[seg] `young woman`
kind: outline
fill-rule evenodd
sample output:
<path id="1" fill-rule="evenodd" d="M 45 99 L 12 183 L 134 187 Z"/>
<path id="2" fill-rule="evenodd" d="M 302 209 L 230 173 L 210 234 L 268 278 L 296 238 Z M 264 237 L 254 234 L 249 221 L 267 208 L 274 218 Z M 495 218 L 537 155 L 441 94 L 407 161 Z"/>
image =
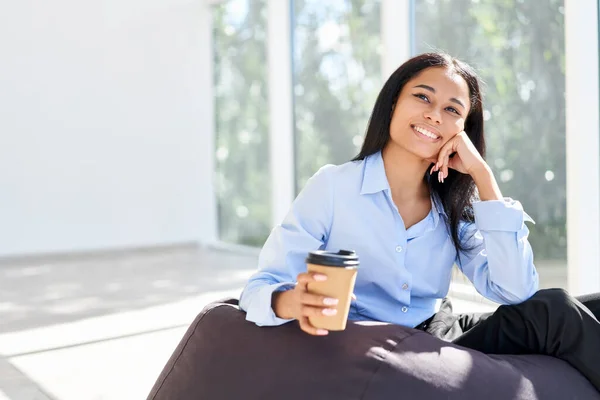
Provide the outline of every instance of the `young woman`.
<path id="1" fill-rule="evenodd" d="M 600 294 L 577 299 L 560 289 L 538 290 L 538 279 L 525 221 L 531 221 L 519 202 L 502 196 L 491 169 L 484 160 L 485 149 L 482 98 L 476 73 L 467 65 L 444 54 L 428 53 L 411 59 L 398 68 L 385 84 L 374 106 L 362 150 L 354 160 L 339 166 L 324 166 L 312 177 L 295 200 L 285 220 L 272 231 L 260 254 L 258 272 L 251 277 L 241 296 L 240 307 L 247 312 L 247 320 L 270 327 L 298 319 L 301 330 L 313 335 L 327 335 L 327 331 L 314 328 L 307 319 L 312 315 L 335 315 L 338 300 L 309 293 L 306 288 L 308 282 L 328 279 L 323 274 L 307 274 L 305 260 L 308 251 L 350 249 L 357 251 L 361 263 L 355 286 L 356 299 L 351 306 L 349 319 L 384 321 L 424 330 L 440 338 L 487 353 L 534 353 L 550 355 L 568 361 L 600 389 Z M 481 315 L 454 315 L 447 300 L 436 306 L 448 293 L 452 268 L 455 262 L 483 296 L 502 305 L 493 313 Z"/>

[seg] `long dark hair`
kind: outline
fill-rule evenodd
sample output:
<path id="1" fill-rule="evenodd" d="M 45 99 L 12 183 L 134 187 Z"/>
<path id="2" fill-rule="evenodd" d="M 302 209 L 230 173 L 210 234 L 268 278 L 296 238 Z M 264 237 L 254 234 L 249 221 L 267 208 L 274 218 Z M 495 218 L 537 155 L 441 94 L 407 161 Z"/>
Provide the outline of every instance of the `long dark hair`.
<path id="1" fill-rule="evenodd" d="M 355 157 L 353 161 L 361 160 L 383 149 L 390 139 L 390 126 L 393 109 L 400 93 L 406 83 L 424 70 L 431 67 L 441 67 L 451 69 L 465 80 L 469 88 L 471 107 L 465 122 L 464 130 L 480 154 L 485 158 L 484 121 L 483 117 L 482 100 L 477 73 L 468 65 L 444 53 L 425 53 L 410 59 L 400 66 L 390 77 L 384 85 L 378 96 L 368 123 L 365 139 L 360 153 Z M 458 251 L 467 249 L 459 239 L 458 227 L 461 220 L 473 223 L 474 217 L 472 205 L 476 195 L 476 187 L 470 175 L 461 173 L 450 169 L 449 174 L 444 183 L 439 183 L 437 179 L 429 179 L 429 167 L 424 178 L 428 183 L 431 193 L 438 196 L 449 219 L 447 223 L 454 245 Z"/>

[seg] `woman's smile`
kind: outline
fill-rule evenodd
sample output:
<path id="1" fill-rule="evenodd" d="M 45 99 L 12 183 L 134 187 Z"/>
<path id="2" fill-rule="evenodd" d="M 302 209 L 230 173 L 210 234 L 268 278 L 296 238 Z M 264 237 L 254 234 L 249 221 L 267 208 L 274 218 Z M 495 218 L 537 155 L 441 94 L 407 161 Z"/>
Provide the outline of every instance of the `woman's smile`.
<path id="1" fill-rule="evenodd" d="M 417 125 L 411 125 L 411 127 L 413 131 L 417 136 L 418 137 L 424 140 L 431 142 L 437 142 L 441 140 L 441 136 L 430 129 L 423 127 L 425 126 Z"/>

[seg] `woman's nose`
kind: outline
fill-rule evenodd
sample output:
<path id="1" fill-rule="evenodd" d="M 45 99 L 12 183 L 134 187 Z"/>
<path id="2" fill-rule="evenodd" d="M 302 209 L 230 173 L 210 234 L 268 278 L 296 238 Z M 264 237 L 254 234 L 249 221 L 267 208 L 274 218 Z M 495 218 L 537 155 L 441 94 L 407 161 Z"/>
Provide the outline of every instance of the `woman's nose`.
<path id="1" fill-rule="evenodd" d="M 424 117 L 428 120 L 431 121 L 432 124 L 439 125 L 441 124 L 441 114 L 435 110 L 429 110 L 424 113 Z"/>

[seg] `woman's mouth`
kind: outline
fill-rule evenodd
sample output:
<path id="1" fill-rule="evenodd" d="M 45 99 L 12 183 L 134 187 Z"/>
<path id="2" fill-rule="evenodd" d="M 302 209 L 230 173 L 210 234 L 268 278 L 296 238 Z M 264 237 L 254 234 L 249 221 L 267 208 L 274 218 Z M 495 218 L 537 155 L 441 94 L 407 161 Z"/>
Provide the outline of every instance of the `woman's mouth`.
<path id="1" fill-rule="evenodd" d="M 419 126 L 411 125 L 411 127 L 417 136 L 423 139 L 427 140 L 431 142 L 435 142 L 441 139 L 441 137 L 435 133 L 425 128 Z"/>

